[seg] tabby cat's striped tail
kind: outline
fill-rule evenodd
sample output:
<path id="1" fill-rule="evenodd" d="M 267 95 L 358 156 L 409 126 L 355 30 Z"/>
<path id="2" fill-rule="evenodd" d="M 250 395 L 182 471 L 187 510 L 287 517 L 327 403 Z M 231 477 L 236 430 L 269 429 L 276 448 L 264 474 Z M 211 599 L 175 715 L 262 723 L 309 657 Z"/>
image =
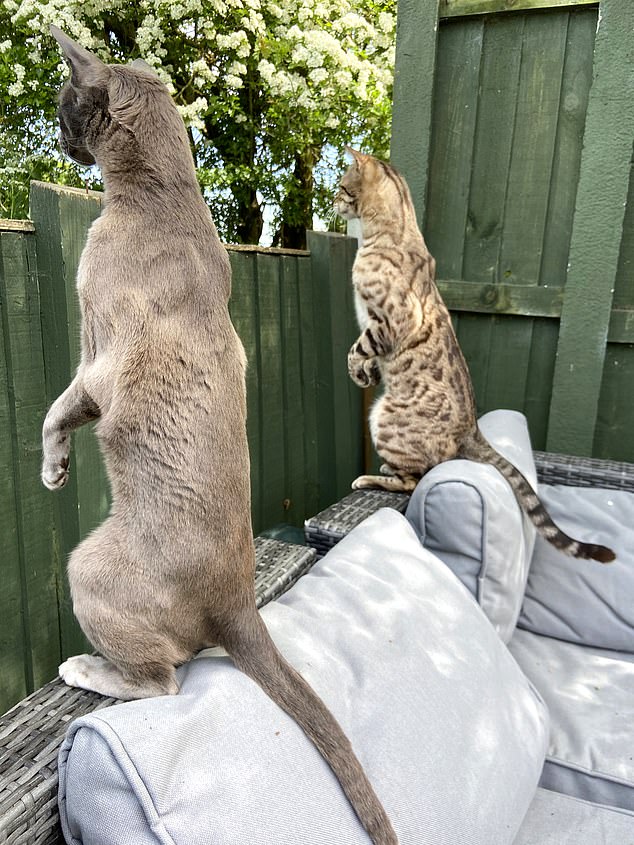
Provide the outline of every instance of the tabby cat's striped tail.
<path id="1" fill-rule="evenodd" d="M 530 484 L 521 472 L 492 447 L 478 430 L 463 443 L 458 456 L 479 462 L 491 464 L 503 475 L 510 485 L 519 504 L 536 527 L 537 531 L 556 548 L 567 554 L 577 558 L 595 560 L 605 564 L 615 560 L 615 554 L 611 549 L 599 544 L 585 543 L 570 537 L 555 524 Z"/>

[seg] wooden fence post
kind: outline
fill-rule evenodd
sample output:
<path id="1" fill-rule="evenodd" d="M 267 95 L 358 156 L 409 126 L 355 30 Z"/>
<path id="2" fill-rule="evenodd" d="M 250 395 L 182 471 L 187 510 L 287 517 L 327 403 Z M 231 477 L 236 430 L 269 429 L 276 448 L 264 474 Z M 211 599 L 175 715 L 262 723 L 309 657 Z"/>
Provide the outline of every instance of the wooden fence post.
<path id="1" fill-rule="evenodd" d="M 424 224 L 426 204 L 431 138 L 431 124 L 436 58 L 438 19 L 438 0 L 398 0 L 397 29 L 397 42 L 395 64 L 391 150 L 391 162 L 404 176 L 410 187 L 420 228 Z"/>
<path id="2" fill-rule="evenodd" d="M 602 0 L 599 10 L 592 84 L 588 106 L 583 148 L 552 392 L 547 439 L 547 450 L 585 455 L 592 454 L 606 350 L 607 339 L 619 254 L 632 157 L 634 133 L 634 55 L 631 47 L 634 30 L 634 5 L 620 0 Z"/>

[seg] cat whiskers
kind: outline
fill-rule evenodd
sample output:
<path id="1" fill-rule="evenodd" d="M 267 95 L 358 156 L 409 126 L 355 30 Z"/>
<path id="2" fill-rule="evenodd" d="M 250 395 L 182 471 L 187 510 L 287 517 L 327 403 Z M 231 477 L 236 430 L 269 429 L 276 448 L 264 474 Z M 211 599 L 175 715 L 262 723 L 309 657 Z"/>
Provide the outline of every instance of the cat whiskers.
<path id="1" fill-rule="evenodd" d="M 326 224 L 326 231 L 330 232 L 332 226 L 332 231 L 336 231 L 336 227 L 337 215 L 338 217 L 336 210 L 333 208 L 331 212 L 328 216 L 325 222 Z"/>

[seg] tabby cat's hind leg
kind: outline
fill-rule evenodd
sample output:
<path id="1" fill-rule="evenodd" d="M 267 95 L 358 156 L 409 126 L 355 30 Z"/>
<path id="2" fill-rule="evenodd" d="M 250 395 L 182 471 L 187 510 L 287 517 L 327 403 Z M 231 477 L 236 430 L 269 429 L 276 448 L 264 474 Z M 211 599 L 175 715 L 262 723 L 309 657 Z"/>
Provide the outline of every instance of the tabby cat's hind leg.
<path id="1" fill-rule="evenodd" d="M 352 488 L 356 490 L 370 488 L 376 488 L 394 492 L 410 492 L 414 490 L 418 482 L 419 478 L 411 475 L 403 474 L 389 476 L 383 475 L 363 475 L 358 477 L 352 484 Z"/>

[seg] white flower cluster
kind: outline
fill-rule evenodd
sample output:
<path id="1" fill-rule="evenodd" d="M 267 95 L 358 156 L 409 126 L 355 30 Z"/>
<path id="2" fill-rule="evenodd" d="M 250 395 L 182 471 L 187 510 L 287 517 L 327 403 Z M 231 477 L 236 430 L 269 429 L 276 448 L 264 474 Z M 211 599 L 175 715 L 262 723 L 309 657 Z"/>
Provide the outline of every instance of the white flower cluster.
<path id="1" fill-rule="evenodd" d="M 9 96 L 17 97 L 24 92 L 24 83 L 23 81 L 26 73 L 24 66 L 16 63 L 13 68 L 16 80 L 8 86 L 8 92 Z"/>
<path id="2" fill-rule="evenodd" d="M 271 26 L 275 45 L 257 67 L 260 75 L 274 97 L 293 97 L 296 105 L 309 111 L 322 110 L 324 102 L 334 103 L 356 99 L 364 103 L 374 97 L 385 98 L 392 82 L 394 57 L 395 16 L 384 9 L 373 19 L 364 10 L 368 4 L 346 0 L 297 0 L 294 14 L 287 16 L 277 15 L 279 7 L 273 5 L 270 9 L 279 20 Z M 329 115 L 327 125 L 334 128 L 338 118 Z"/>
<path id="3" fill-rule="evenodd" d="M 137 0 L 141 19 L 135 34 L 136 46 L 143 57 L 174 92 L 173 68 L 166 64 L 168 35 L 173 40 L 174 26 L 188 44 L 201 49 L 192 60 L 187 71 L 194 89 L 193 101 L 179 107 L 184 118 L 191 126 L 200 127 L 210 107 L 209 87 L 223 85 L 235 121 L 244 123 L 248 118 L 240 112 L 238 94 L 247 82 L 258 85 L 273 101 L 288 102 L 288 108 L 321 115 L 326 128 L 335 128 L 346 107 L 353 103 L 368 104 L 386 102 L 393 75 L 396 0 L 369 3 L 363 0 L 179 0 Z M 100 53 L 106 48 L 90 29 L 102 15 L 129 17 L 129 0 L 0 0 L 14 23 L 29 31 L 30 60 L 36 65 L 51 43 L 47 35 L 49 23 L 55 23 L 81 44 Z M 31 74 L 16 64 L 9 94 L 15 96 L 23 92 Z M 12 43 L 9 39 L 0 44 L 0 54 L 12 50 Z"/>
<path id="4" fill-rule="evenodd" d="M 187 125 L 200 130 L 204 130 L 204 124 L 201 115 L 204 115 L 208 109 L 208 101 L 203 97 L 198 97 L 195 101 L 190 104 L 177 106 L 178 109 L 183 119 Z"/>

